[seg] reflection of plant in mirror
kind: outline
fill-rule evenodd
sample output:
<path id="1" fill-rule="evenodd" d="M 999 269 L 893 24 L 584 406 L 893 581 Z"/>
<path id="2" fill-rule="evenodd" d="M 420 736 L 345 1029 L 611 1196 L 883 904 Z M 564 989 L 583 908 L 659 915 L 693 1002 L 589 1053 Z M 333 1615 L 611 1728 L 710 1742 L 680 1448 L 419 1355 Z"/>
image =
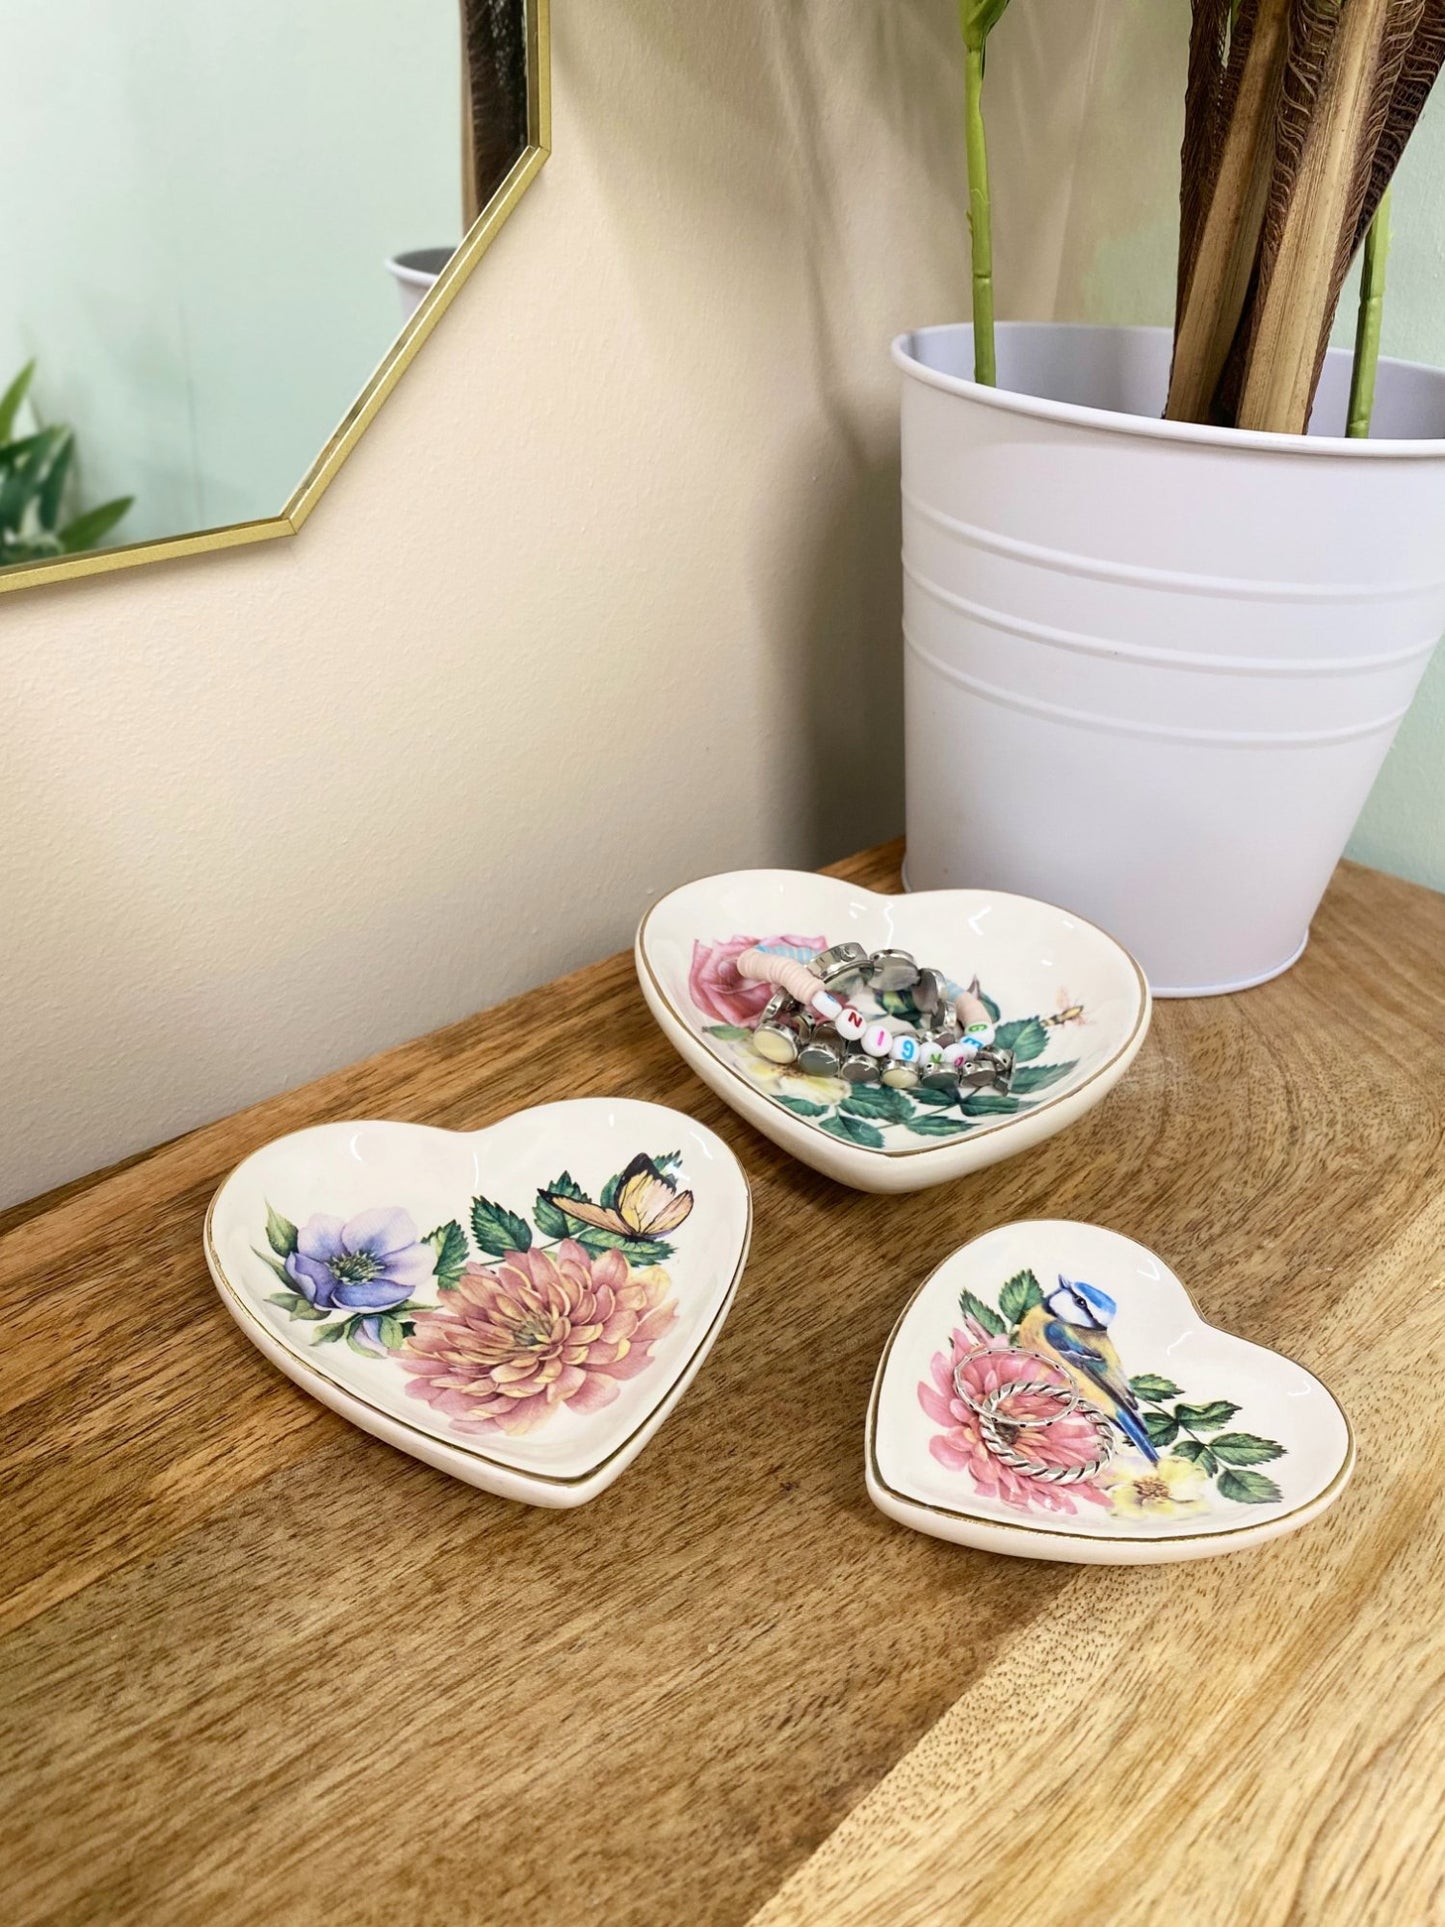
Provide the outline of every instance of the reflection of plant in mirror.
<path id="1" fill-rule="evenodd" d="M 62 424 L 45 425 L 29 436 L 13 437 L 14 425 L 29 388 L 36 365 L 33 360 L 23 368 L 0 398 L 0 567 L 95 548 L 128 511 L 134 498 L 121 497 L 76 515 L 62 526 L 61 517 L 75 451 L 75 437 L 71 428 Z"/>

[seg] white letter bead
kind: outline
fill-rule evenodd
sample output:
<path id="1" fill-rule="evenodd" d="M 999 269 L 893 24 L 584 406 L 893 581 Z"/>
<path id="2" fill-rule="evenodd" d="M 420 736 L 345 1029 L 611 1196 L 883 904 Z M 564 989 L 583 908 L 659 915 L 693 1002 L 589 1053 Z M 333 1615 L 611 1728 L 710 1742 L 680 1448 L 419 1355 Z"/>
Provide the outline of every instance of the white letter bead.
<path id="1" fill-rule="evenodd" d="M 915 1063 L 920 1052 L 917 1039 L 904 1033 L 893 1037 L 890 1048 L 890 1056 L 895 1062 L 905 1065 L 911 1065 Z"/>
<path id="2" fill-rule="evenodd" d="M 876 1024 L 865 1029 L 861 1038 L 862 1048 L 868 1055 L 879 1058 L 888 1057 L 893 1040 L 892 1034 L 885 1025 Z"/>
<path id="3" fill-rule="evenodd" d="M 864 1015 L 852 1005 L 845 1005 L 834 1021 L 834 1027 L 843 1038 L 852 1042 L 861 1038 L 867 1028 L 867 1021 Z"/>
<path id="4" fill-rule="evenodd" d="M 979 1048 L 978 1042 L 973 1037 L 966 1037 L 942 1051 L 942 1062 L 951 1067 L 966 1061 L 976 1055 Z"/>
<path id="5" fill-rule="evenodd" d="M 836 1020 L 843 1008 L 839 1000 L 825 989 L 820 989 L 812 998 L 812 1009 L 826 1021 Z"/>
<path id="6" fill-rule="evenodd" d="M 943 1047 L 931 1040 L 923 1040 L 919 1046 L 919 1064 L 926 1068 L 934 1065 L 941 1061 L 943 1056 Z"/>
<path id="7" fill-rule="evenodd" d="M 989 1022 L 969 1024 L 965 1035 L 978 1045 L 987 1046 L 994 1044 L 996 1032 L 993 1024 Z"/>

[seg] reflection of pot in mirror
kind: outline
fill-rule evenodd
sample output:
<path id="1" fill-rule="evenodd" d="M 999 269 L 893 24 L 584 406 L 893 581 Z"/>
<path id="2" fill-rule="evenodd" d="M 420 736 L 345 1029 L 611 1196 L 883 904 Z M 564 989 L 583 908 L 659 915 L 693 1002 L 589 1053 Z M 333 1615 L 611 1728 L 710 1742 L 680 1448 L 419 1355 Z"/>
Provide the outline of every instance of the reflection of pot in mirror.
<path id="1" fill-rule="evenodd" d="M 409 319 L 450 260 L 454 250 L 448 247 L 417 248 L 388 258 L 386 265 L 398 284 L 404 322 Z"/>

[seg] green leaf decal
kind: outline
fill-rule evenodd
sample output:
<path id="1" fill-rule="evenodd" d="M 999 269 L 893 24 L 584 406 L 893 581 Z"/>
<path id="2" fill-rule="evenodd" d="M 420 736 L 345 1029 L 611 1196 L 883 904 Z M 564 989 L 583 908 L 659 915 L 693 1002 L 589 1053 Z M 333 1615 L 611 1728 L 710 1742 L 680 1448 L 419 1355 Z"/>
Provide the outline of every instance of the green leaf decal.
<path id="1" fill-rule="evenodd" d="M 1171 1445 L 1179 1434 L 1179 1421 L 1168 1412 L 1148 1411 L 1143 1415 L 1145 1424 L 1151 1442 L 1157 1449 Z"/>
<path id="2" fill-rule="evenodd" d="M 1155 1401 L 1164 1400 L 1180 1396 L 1182 1389 L 1170 1380 L 1156 1374 L 1147 1373 L 1134 1377 L 1130 1382 L 1131 1388 L 1138 1397 Z"/>
<path id="3" fill-rule="evenodd" d="M 782 1107 L 799 1116 L 810 1118 L 820 1117 L 830 1108 L 828 1105 L 810 1100 L 788 1096 L 778 1096 L 776 1102 Z"/>
<path id="4" fill-rule="evenodd" d="M 453 1220 L 428 1233 L 423 1242 L 431 1246 L 435 1253 L 435 1279 L 440 1290 L 452 1290 L 470 1256 L 465 1235 L 457 1221 Z"/>
<path id="5" fill-rule="evenodd" d="M 882 1085 L 856 1087 L 840 1105 L 841 1111 L 849 1116 L 869 1119 L 891 1124 L 904 1122 L 913 1112 L 909 1097 L 905 1092 Z"/>
<path id="6" fill-rule="evenodd" d="M 314 1306 L 304 1296 L 294 1290 L 270 1295 L 267 1301 L 283 1307 L 291 1317 L 311 1322 L 318 1322 L 326 1319 L 331 1314 L 325 1309 Z"/>
<path id="7" fill-rule="evenodd" d="M 328 1326 L 316 1334 L 312 1342 L 317 1345 L 336 1342 L 343 1338 L 349 1336 L 350 1320 L 344 1320 Z"/>
<path id="8" fill-rule="evenodd" d="M 546 1239 L 558 1239 L 574 1236 L 577 1227 L 544 1193 L 549 1192 L 563 1197 L 587 1201 L 585 1192 L 565 1170 L 556 1181 L 537 1193 L 534 1215 L 537 1228 Z"/>
<path id="9" fill-rule="evenodd" d="M 402 1346 L 405 1336 L 401 1322 L 394 1314 L 386 1313 L 381 1316 L 378 1322 L 379 1335 L 384 1346 L 391 1351 L 397 1350 Z"/>
<path id="10" fill-rule="evenodd" d="M 1221 1473 L 1217 1481 L 1217 1488 L 1221 1495 L 1239 1503 L 1257 1504 L 1278 1502 L 1282 1496 L 1281 1490 L 1275 1482 L 1267 1476 L 1255 1471 L 1230 1469 Z"/>
<path id="11" fill-rule="evenodd" d="M 1238 1467 L 1269 1462 L 1283 1455 L 1284 1448 L 1275 1441 L 1247 1433 L 1232 1432 L 1219 1434 L 1209 1441 L 1211 1450 L 1225 1465 Z"/>
<path id="12" fill-rule="evenodd" d="M 1216 1430 L 1226 1424 L 1241 1408 L 1225 1400 L 1217 1400 L 1203 1405 L 1180 1404 L 1177 1408 L 1177 1416 L 1182 1426 L 1196 1432 Z"/>
<path id="13" fill-rule="evenodd" d="M 1016 1325 L 1030 1308 L 1042 1305 L 1044 1301 L 1040 1285 L 1032 1269 L 1026 1269 L 1011 1277 L 1001 1289 L 999 1299 L 1000 1311 L 1009 1324 Z"/>
<path id="14" fill-rule="evenodd" d="M 1198 1440 L 1185 1438 L 1179 1441 L 1174 1447 L 1173 1456 L 1199 1464 L 1206 1473 L 1211 1476 L 1220 1469 L 1218 1463 L 1208 1445 Z"/>
<path id="15" fill-rule="evenodd" d="M 295 1292 L 295 1283 L 282 1262 L 274 1253 L 253 1246 L 255 1253 L 291 1291 Z"/>
<path id="16" fill-rule="evenodd" d="M 872 1124 L 861 1118 L 840 1113 L 824 1120 L 821 1128 L 846 1142 L 877 1149 L 883 1147 L 882 1133 Z"/>
<path id="17" fill-rule="evenodd" d="M 577 1226 L 568 1234 L 586 1250 L 594 1255 L 608 1249 L 618 1249 L 623 1251 L 634 1265 L 661 1263 L 673 1254 L 673 1246 L 662 1240 L 627 1237 L 606 1229 Z"/>
<path id="18" fill-rule="evenodd" d="M 1000 1008 L 996 1001 L 980 989 L 979 995 L 991 1021 L 996 1025 L 1000 1022 Z"/>
<path id="19" fill-rule="evenodd" d="M 1014 1114 L 1023 1108 L 1018 1097 L 995 1091 L 979 1091 L 970 1093 L 961 1106 L 964 1115 L 970 1117 L 982 1117 Z"/>
<path id="20" fill-rule="evenodd" d="M 916 1103 L 939 1109 L 955 1107 L 957 1101 L 956 1094 L 932 1089 L 921 1085 L 908 1093 Z"/>
<path id="21" fill-rule="evenodd" d="M 731 1042 L 745 1042 L 751 1040 L 753 1033 L 749 1028 L 731 1025 L 704 1026 L 704 1034 L 720 1041 Z"/>
<path id="22" fill-rule="evenodd" d="M 1016 1069 L 1010 1083 L 1010 1089 L 1013 1095 L 1024 1096 L 1033 1095 L 1059 1082 L 1071 1074 L 1077 1067 L 1077 1060 L 1070 1060 L 1050 1065 L 1034 1064 L 1025 1064 Z"/>
<path id="23" fill-rule="evenodd" d="M 296 1225 L 281 1215 L 268 1202 L 265 1233 L 268 1243 L 279 1258 L 284 1259 L 296 1251 L 298 1234 Z"/>
<path id="24" fill-rule="evenodd" d="M 906 1120 L 906 1128 L 912 1133 L 922 1137 L 939 1139 L 960 1137 L 971 1128 L 959 1115 L 943 1116 L 935 1114 L 918 1114 Z"/>
<path id="25" fill-rule="evenodd" d="M 970 1291 L 965 1290 L 960 1293 L 959 1302 L 960 1311 L 965 1318 L 971 1319 L 991 1336 L 1001 1336 L 1007 1331 L 1004 1321 L 995 1310 Z"/>
<path id="26" fill-rule="evenodd" d="M 1020 1064 L 1025 1064 L 1043 1055 L 1048 1045 L 1048 1032 L 1037 1016 L 997 1025 L 996 1042 L 1000 1047 L 1012 1050 Z"/>
<path id="27" fill-rule="evenodd" d="M 478 1247 L 489 1256 L 502 1257 L 513 1251 L 524 1251 L 530 1248 L 532 1241 L 531 1227 L 525 1221 L 498 1204 L 479 1196 L 474 1201 L 471 1214 L 472 1232 Z"/>

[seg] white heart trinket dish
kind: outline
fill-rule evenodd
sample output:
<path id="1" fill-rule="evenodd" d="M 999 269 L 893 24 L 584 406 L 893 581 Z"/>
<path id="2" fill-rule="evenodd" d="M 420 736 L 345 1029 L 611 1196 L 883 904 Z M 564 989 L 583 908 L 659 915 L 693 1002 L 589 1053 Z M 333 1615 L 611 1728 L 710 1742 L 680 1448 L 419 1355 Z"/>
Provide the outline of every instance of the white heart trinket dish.
<path id="1" fill-rule="evenodd" d="M 1145 975 L 1127 951 L 1095 926 L 1060 909 L 1031 899 L 980 889 L 883 896 L 842 880 L 806 872 L 755 869 L 695 881 L 663 897 L 642 919 L 634 949 L 641 988 L 657 1023 L 692 1069 L 746 1120 L 800 1160 L 845 1184 L 870 1192 L 906 1192 L 954 1179 L 1027 1149 L 1076 1121 L 1103 1098 L 1133 1062 L 1147 1031 L 1152 1003 Z M 741 979 L 735 959 L 754 945 L 806 962 L 839 943 L 859 943 L 868 953 L 899 949 L 942 978 L 949 999 L 972 989 L 1016 1064 L 1008 1089 L 938 1090 L 851 1083 L 768 1061 L 754 1045 L 754 1031 L 772 986 Z M 911 1023 L 909 992 L 854 991 L 853 1006 L 882 1025 Z"/>
<path id="2" fill-rule="evenodd" d="M 1147 1564 L 1197 1559 L 1254 1547 L 1310 1524 L 1339 1497 L 1353 1469 L 1354 1443 L 1346 1416 L 1326 1386 L 1293 1360 L 1205 1323 L 1176 1275 L 1145 1247 L 1102 1227 L 1063 1220 L 1005 1225 L 960 1248 L 931 1275 L 894 1326 L 876 1375 L 866 1424 L 865 1471 L 869 1497 L 887 1515 L 924 1533 L 991 1552 L 1072 1563 Z"/>
<path id="3" fill-rule="evenodd" d="M 678 1112 L 639 1100 L 587 1098 L 533 1107 L 472 1133 L 397 1122 L 329 1123 L 276 1140 L 245 1160 L 218 1189 L 206 1221 L 206 1258 L 225 1306 L 252 1343 L 299 1386 L 362 1429 L 440 1470 L 504 1498 L 556 1509 L 594 1499 L 633 1461 L 685 1392 L 718 1335 L 744 1269 L 752 1227 L 749 1188 L 737 1160 L 717 1135 Z"/>

